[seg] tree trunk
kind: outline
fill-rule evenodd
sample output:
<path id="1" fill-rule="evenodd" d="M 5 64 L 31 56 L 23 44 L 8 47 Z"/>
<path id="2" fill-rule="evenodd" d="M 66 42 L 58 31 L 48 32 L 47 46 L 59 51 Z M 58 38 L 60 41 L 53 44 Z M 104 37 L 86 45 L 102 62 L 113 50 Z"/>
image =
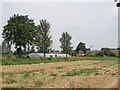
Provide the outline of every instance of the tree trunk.
<path id="1" fill-rule="evenodd" d="M 22 58 L 22 53 L 23 55 L 21 47 L 21 45 L 17 50 L 19 58 Z"/>
<path id="2" fill-rule="evenodd" d="M 45 54 L 44 52 L 44 56 L 45 58 Z"/>
<path id="3" fill-rule="evenodd" d="M 67 53 L 66 56 L 67 58 Z"/>
<path id="4" fill-rule="evenodd" d="M 24 46 L 23 54 L 26 54 L 27 50 L 26 52 L 26 46 Z"/>

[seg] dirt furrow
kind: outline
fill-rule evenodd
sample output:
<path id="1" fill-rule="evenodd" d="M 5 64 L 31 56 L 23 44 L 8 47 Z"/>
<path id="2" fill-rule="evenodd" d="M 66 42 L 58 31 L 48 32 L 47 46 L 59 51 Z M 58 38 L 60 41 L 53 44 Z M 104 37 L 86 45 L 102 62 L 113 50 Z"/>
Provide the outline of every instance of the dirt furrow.
<path id="1" fill-rule="evenodd" d="M 59 62 L 47 63 L 33 64 L 20 65 L 16 65 L 2 66 L 2 72 L 16 72 L 27 71 L 41 69 L 48 69 L 54 67 L 61 66 L 65 66 L 78 65 L 88 64 L 96 62 L 101 62 L 99 61 L 92 61 L 88 60 L 84 60 L 82 61 L 78 61 L 64 62 Z"/>

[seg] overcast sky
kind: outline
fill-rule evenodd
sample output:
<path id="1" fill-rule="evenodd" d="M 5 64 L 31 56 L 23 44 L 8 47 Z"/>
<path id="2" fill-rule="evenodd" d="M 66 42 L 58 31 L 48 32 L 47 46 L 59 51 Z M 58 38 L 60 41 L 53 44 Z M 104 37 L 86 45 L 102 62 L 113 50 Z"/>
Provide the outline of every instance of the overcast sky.
<path id="1" fill-rule="evenodd" d="M 72 37 L 72 45 L 74 48 L 75 49 L 79 42 L 84 42 L 89 49 L 90 46 L 94 46 L 93 47 L 92 49 L 96 50 L 103 48 L 103 47 L 116 48 L 118 47 L 118 11 L 115 5 L 112 1 L 108 2 L 2 2 L 2 27 L 7 24 L 7 20 L 14 14 L 27 15 L 35 21 L 36 25 L 39 24 L 39 20 L 44 19 L 46 19 L 51 25 L 51 32 L 50 34 L 52 35 L 53 43 L 52 48 L 55 49 L 60 49 L 60 45 L 59 38 L 60 38 L 62 33 L 64 32 L 68 32 Z M 4 40 L 2 38 L 2 35 L 0 35 L 0 40 Z M 0 29 L 0 33 L 2 33 L 2 29 Z M 102 0 L 97 0 L 100 1 L 104 1 Z M 109 0 L 105 0 L 107 1 Z"/>

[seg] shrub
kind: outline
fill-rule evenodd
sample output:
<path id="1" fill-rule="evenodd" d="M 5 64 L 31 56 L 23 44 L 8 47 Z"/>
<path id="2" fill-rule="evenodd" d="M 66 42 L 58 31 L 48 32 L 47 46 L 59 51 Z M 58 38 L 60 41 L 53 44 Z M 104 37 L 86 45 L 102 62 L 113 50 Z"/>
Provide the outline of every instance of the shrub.
<path id="1" fill-rule="evenodd" d="M 100 57 L 104 56 L 104 51 L 100 51 L 94 55 L 98 57 L 100 56 L 102 56 Z"/>
<path id="2" fill-rule="evenodd" d="M 30 56 L 28 55 L 25 57 L 30 59 Z"/>
<path id="3" fill-rule="evenodd" d="M 57 57 L 57 54 L 55 54 L 55 57 Z"/>
<path id="4" fill-rule="evenodd" d="M 51 60 L 52 60 L 52 57 L 50 57 L 46 59 Z"/>
<path id="5" fill-rule="evenodd" d="M 51 54 L 50 57 L 53 57 Z"/>

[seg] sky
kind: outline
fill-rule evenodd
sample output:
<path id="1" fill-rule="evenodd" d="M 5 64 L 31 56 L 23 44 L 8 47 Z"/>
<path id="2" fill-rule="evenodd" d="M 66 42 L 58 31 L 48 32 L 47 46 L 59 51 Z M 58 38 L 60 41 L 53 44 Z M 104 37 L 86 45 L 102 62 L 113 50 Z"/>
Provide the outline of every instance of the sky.
<path id="1" fill-rule="evenodd" d="M 72 37 L 72 39 L 71 41 L 74 48 L 74 50 L 79 43 L 79 42 L 83 42 L 86 43 L 86 47 L 88 48 L 93 45 L 92 50 L 99 50 L 99 49 L 107 47 L 112 48 L 117 48 L 118 46 L 118 10 L 115 6 L 115 3 L 111 0 L 96 0 L 96 2 L 93 2 L 93 0 L 85 0 L 83 3 L 83 0 L 78 0 L 81 2 L 76 1 L 72 2 L 65 1 L 67 2 L 49 2 L 46 0 L 46 2 L 38 2 L 38 0 L 32 1 L 30 2 L 23 0 L 20 2 L 16 2 L 13 0 L 10 2 L 7 1 L 9 0 L 3 0 L 2 5 L 1 4 L 0 6 L 2 6 L 2 22 L 0 32 L 0 41 L 2 41 L 3 40 L 2 35 L 3 28 L 1 28 L 7 24 L 7 20 L 14 14 L 26 15 L 30 16 L 28 17 L 35 20 L 34 21 L 36 24 L 37 25 L 39 24 L 39 20 L 44 19 L 45 19 L 51 24 L 51 28 L 50 29 L 53 41 L 52 48 L 58 50 L 60 50 L 60 46 L 59 37 L 60 39 L 62 33 L 64 32 L 68 32 Z"/>

